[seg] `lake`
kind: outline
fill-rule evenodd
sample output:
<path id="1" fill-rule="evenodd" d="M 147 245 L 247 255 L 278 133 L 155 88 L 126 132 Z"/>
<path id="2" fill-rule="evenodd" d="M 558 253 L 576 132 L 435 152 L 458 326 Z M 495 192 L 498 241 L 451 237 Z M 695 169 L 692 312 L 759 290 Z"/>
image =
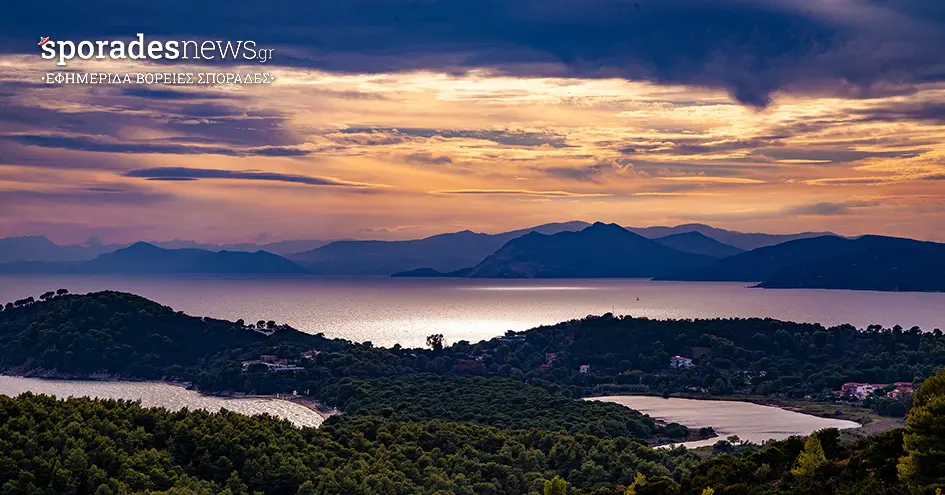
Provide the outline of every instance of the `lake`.
<path id="1" fill-rule="evenodd" d="M 778 408 L 737 401 L 696 400 L 692 399 L 654 397 L 650 396 L 608 396 L 586 399 L 618 403 L 665 422 L 675 422 L 696 429 L 708 426 L 713 427 L 719 436 L 711 439 L 680 443 L 689 448 L 709 446 L 731 435 L 736 435 L 742 440 L 760 444 L 768 440 L 780 440 L 795 435 L 808 435 L 815 431 L 827 428 L 846 429 L 860 427 L 858 423 L 850 421 L 812 416 Z"/>
<path id="2" fill-rule="evenodd" d="M 195 391 L 178 386 L 159 382 L 89 381 L 65 380 L 50 380 L 0 375 L 0 395 L 16 396 L 28 391 L 38 394 L 52 395 L 59 398 L 76 397 L 87 397 L 110 399 L 140 400 L 144 407 L 162 407 L 172 410 L 179 410 L 186 407 L 192 410 L 203 409 L 214 412 L 218 411 L 222 408 L 247 415 L 267 413 L 290 421 L 296 425 L 318 427 L 323 421 L 323 417 L 315 411 L 305 406 L 285 400 L 262 398 L 226 398 L 202 395 Z"/>
<path id="3" fill-rule="evenodd" d="M 864 291 L 755 289 L 741 283 L 659 282 L 645 280 L 607 279 L 518 280 L 288 277 L 204 276 L 143 277 L 72 275 L 0 275 L 0 303 L 61 288 L 79 293 L 109 289 L 132 292 L 193 315 L 252 321 L 273 319 L 312 333 L 383 345 L 424 346 L 427 334 L 443 333 L 448 343 L 463 340 L 474 342 L 503 334 L 507 330 L 520 330 L 606 312 L 653 318 L 769 317 L 800 322 L 817 322 L 827 325 L 850 323 L 862 328 L 870 324 L 918 326 L 926 330 L 945 327 L 945 293 L 900 293 Z"/>

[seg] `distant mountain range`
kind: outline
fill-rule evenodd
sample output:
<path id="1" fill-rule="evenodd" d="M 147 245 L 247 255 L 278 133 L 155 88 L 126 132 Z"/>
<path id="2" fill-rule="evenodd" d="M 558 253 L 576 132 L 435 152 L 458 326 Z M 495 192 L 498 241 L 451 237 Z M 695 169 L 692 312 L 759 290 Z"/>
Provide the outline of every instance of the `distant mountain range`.
<path id="1" fill-rule="evenodd" d="M 102 254 L 90 261 L 19 261 L 0 264 L 0 273 L 38 273 L 151 274 L 300 274 L 309 273 L 304 268 L 280 256 L 263 251 L 250 252 L 222 251 L 212 251 L 196 249 L 166 249 L 142 242 L 138 242 L 128 247 L 109 253 Z"/>
<path id="2" fill-rule="evenodd" d="M 669 273 L 676 270 L 708 265 L 714 261 L 713 257 L 681 251 L 631 232 L 615 224 L 596 223 L 578 232 L 567 231 L 549 235 L 533 232 L 509 241 L 500 249 L 471 268 L 450 273 L 437 273 L 430 269 L 399 273 L 394 276 L 460 276 L 476 278 L 649 278 Z"/>
<path id="3" fill-rule="evenodd" d="M 128 247 L 130 243 L 119 244 L 57 245 L 45 236 L 0 237 L 0 263 L 19 261 L 42 261 L 46 262 L 63 261 L 84 261 L 91 260 L 100 255 Z M 175 240 L 148 243 L 166 249 L 197 249 L 211 251 L 232 251 L 253 252 L 261 250 L 280 255 L 284 255 L 317 248 L 328 243 L 330 241 L 312 240 L 289 240 L 263 244 L 244 243 L 224 244 L 200 243 L 194 241 Z"/>
<path id="4" fill-rule="evenodd" d="M 664 237 L 654 238 L 654 241 L 665 246 L 684 252 L 703 255 L 715 258 L 723 258 L 744 252 L 744 250 L 734 246 L 722 243 L 703 234 L 696 231 L 668 235 Z"/>
<path id="5" fill-rule="evenodd" d="M 667 280 L 706 281 L 734 281 L 759 282 L 759 286 L 769 288 L 818 288 L 868 290 L 945 291 L 945 244 L 892 237 L 868 235 L 853 239 L 830 236 L 795 240 L 746 252 L 722 259 L 711 265 L 680 272 L 663 278 Z"/>
<path id="6" fill-rule="evenodd" d="M 638 228 L 628 227 L 628 230 L 648 238 L 659 238 L 682 233 L 697 232 L 707 237 L 728 245 L 747 251 L 793 240 L 831 235 L 837 235 L 830 232 L 806 232 L 795 234 L 744 233 L 717 228 L 702 224 L 685 224 L 673 227 L 658 226 Z"/>
<path id="7" fill-rule="evenodd" d="M 12 237 L 0 238 L 0 263 L 15 261 L 71 261 L 88 260 L 105 253 L 114 251 L 128 245 L 113 245 L 95 244 L 86 246 L 74 245 L 57 245 L 44 236 L 25 236 L 21 237 Z"/>
<path id="8" fill-rule="evenodd" d="M 401 241 L 351 240 L 326 241 L 309 239 L 280 241 L 269 243 L 203 243 L 189 240 L 147 241 L 153 245 L 168 249 L 198 249 L 212 251 L 231 251 L 254 252 L 260 250 L 287 257 L 306 266 L 316 273 L 331 275 L 389 275 L 394 272 L 422 267 L 430 267 L 444 272 L 472 266 L 497 250 L 508 241 L 533 231 L 545 234 L 581 230 L 591 225 L 583 220 L 541 225 L 534 227 L 495 234 L 476 233 L 468 230 L 436 235 L 422 239 Z M 93 259 L 97 256 L 130 246 L 132 243 L 73 245 L 58 245 L 44 236 L 0 237 L 0 263 L 15 261 L 84 261 Z M 710 239 L 745 250 L 799 238 L 814 237 L 826 233 L 808 233 L 781 235 L 735 232 L 700 224 L 688 224 L 672 227 L 626 228 L 647 238 L 668 238 L 673 235 L 697 232 Z M 708 248 L 709 252 L 694 251 L 700 254 L 717 255 L 731 251 Z"/>
<path id="9" fill-rule="evenodd" d="M 876 239 L 861 238 L 854 242 L 861 242 L 867 248 L 854 254 L 838 255 L 812 262 L 780 269 L 759 285 L 766 288 L 807 288 L 900 291 L 945 291 L 945 244 L 923 242 L 906 239 L 882 238 L 885 242 L 875 243 Z"/>
<path id="10" fill-rule="evenodd" d="M 850 240 L 835 236 L 822 236 L 808 239 L 799 239 L 771 246 L 763 247 L 722 259 L 710 265 L 690 270 L 679 270 L 675 273 L 662 278 L 668 280 L 709 281 L 731 281 L 760 282 L 766 280 L 779 270 L 796 265 L 812 262 L 828 257 L 854 253 L 859 251 Z"/>
<path id="11" fill-rule="evenodd" d="M 850 239 L 829 233 L 769 234 L 735 232 L 698 224 L 669 227 L 627 228 L 614 224 L 575 222 L 547 224 L 493 235 L 464 231 L 405 241 L 336 241 L 296 240 L 264 244 L 202 244 L 191 241 L 139 242 L 129 246 L 100 244 L 59 246 L 42 236 L 0 238 L 0 273 L 88 273 L 125 274 L 230 273 L 345 275 L 392 275 L 398 277 L 547 278 L 602 277 L 650 278 L 685 281 L 750 281 L 767 288 L 811 288 L 928 291 L 945 291 L 945 244 L 908 239 L 868 235 Z"/>
<path id="12" fill-rule="evenodd" d="M 321 275 L 375 275 L 388 276 L 394 273 L 421 268 L 429 268 L 439 272 L 448 272 L 473 266 L 511 240 L 532 232 L 547 234 L 555 234 L 560 232 L 580 230 L 588 226 L 586 222 L 571 222 L 547 224 L 525 229 L 496 234 L 477 233 L 467 230 L 461 232 L 442 234 L 416 240 L 398 241 L 336 241 L 316 249 L 288 256 L 314 273 Z"/>
<path id="13" fill-rule="evenodd" d="M 216 244 L 210 243 L 199 243 L 194 241 L 174 240 L 175 241 L 149 242 L 150 244 L 167 249 L 199 249 L 211 251 L 229 251 L 248 252 L 263 251 L 284 256 L 321 247 L 333 241 L 313 240 L 288 240 L 261 244 L 249 243 Z"/>

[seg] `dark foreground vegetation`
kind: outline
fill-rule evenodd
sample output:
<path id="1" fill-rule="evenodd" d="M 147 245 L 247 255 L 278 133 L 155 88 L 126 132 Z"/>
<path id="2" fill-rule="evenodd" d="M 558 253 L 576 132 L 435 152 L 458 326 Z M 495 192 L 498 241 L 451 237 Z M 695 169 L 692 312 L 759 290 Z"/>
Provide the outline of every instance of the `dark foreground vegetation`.
<path id="1" fill-rule="evenodd" d="M 945 339 L 940 331 L 818 326 L 761 319 L 662 321 L 606 315 L 567 322 L 477 343 L 459 342 L 446 346 L 441 336 L 430 336 L 427 349 L 382 348 L 302 333 L 273 322 L 255 324 L 192 317 L 134 295 L 111 292 L 79 295 L 45 293 L 40 302 L 21 300 L 0 312 L 0 369 L 8 373 L 64 377 L 100 376 L 181 381 L 207 392 L 300 393 L 343 410 L 319 429 L 297 429 L 275 418 L 142 409 L 131 403 L 25 397 L 0 400 L 0 490 L 4 493 L 254 493 L 540 493 L 565 487 L 570 494 L 700 494 L 708 487 L 718 494 L 836 493 L 933 493 L 945 466 L 941 434 L 945 408 L 945 376 L 928 379 L 945 365 Z M 720 441 L 710 461 L 685 450 L 650 450 L 648 442 L 713 434 L 659 423 L 619 405 L 573 399 L 609 393 L 693 393 L 719 395 L 742 393 L 836 401 L 830 391 L 847 382 L 925 382 L 914 398 L 907 393 L 894 399 L 877 395 L 861 402 L 898 415 L 912 408 L 907 431 L 897 430 L 843 445 L 835 431 L 760 447 Z M 672 356 L 689 356 L 692 367 L 671 367 Z"/>
<path id="2" fill-rule="evenodd" d="M 225 494 L 508 494 L 523 493 L 620 494 L 931 494 L 945 486 L 945 461 L 940 450 L 945 438 L 945 371 L 922 386 L 905 430 L 894 430 L 846 445 L 839 443 L 837 430 L 823 430 L 805 439 L 791 438 L 739 456 L 725 454 L 703 462 L 685 450 L 662 451 L 650 449 L 626 437 L 610 438 L 537 429 L 521 430 L 500 429 L 458 421 L 399 421 L 370 416 L 332 420 L 319 429 L 293 427 L 289 422 L 266 416 L 249 417 L 229 412 L 216 413 L 147 409 L 126 401 L 64 400 L 26 394 L 16 398 L 0 397 L 0 488 L 5 493 L 65 494 L 69 493 L 101 495 L 123 493 Z"/>

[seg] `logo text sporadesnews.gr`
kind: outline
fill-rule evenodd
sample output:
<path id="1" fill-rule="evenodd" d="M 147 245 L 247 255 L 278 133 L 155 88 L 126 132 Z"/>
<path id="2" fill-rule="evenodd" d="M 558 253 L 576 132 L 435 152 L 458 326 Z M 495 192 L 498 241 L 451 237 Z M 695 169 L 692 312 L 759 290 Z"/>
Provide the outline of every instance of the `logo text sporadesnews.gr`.
<path id="1" fill-rule="evenodd" d="M 41 37 L 38 46 L 42 51 L 41 57 L 46 60 L 57 60 L 56 66 L 66 66 L 67 62 L 77 57 L 82 60 L 98 59 L 169 60 L 209 61 L 213 60 L 252 61 L 264 63 L 272 59 L 274 50 L 270 48 L 259 48 L 256 42 L 251 40 L 146 40 L 143 33 L 136 33 L 136 38 L 130 41 L 118 40 L 75 41 L 69 40 L 54 40 L 49 37 Z"/>

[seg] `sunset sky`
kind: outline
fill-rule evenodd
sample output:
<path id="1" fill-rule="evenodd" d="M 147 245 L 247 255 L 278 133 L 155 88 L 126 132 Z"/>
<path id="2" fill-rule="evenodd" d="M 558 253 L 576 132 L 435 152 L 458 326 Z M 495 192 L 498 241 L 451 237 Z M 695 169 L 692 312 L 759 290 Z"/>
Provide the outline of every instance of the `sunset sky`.
<path id="1" fill-rule="evenodd" d="M 496 232 L 556 221 L 597 220 L 637 226 L 698 222 L 743 231 L 786 232 L 828 230 L 843 234 L 879 233 L 945 241 L 945 2 L 926 0 L 510 0 L 506 1 L 386 0 L 285 4 L 235 2 L 225 7 L 176 2 L 133 6 L 100 1 L 17 4 L 0 22 L 0 236 L 44 234 L 58 242 L 191 239 L 210 242 L 351 238 L 404 239 L 463 229 Z M 61 69 L 39 56 L 38 37 L 79 40 L 129 38 L 139 31 L 157 39 L 250 39 L 275 50 L 272 62 L 242 66 L 72 60 L 68 68 L 98 72 L 153 71 L 265 71 L 277 75 L 273 85 L 175 87 L 158 85 L 44 85 L 42 76 Z"/>

